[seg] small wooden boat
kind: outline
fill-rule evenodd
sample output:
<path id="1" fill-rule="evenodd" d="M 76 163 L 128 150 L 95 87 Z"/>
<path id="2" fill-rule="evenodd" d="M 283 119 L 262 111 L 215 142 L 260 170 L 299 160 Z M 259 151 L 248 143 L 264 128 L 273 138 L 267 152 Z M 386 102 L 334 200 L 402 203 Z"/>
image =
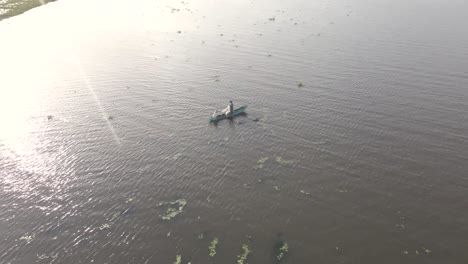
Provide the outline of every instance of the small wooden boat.
<path id="1" fill-rule="evenodd" d="M 212 122 L 217 122 L 217 121 L 233 117 L 241 114 L 244 113 L 247 107 L 247 105 L 246 105 L 239 108 L 235 109 L 233 113 L 231 114 L 226 115 L 225 113 L 219 112 L 215 112 L 211 118 L 209 119 L 211 123 Z"/>

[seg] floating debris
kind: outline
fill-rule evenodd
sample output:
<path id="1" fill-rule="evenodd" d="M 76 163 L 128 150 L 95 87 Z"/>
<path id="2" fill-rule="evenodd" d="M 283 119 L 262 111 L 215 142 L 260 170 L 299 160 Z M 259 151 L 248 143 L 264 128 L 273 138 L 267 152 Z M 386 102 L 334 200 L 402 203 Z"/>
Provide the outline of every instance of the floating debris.
<path id="1" fill-rule="evenodd" d="M 48 115 L 47 118 L 48 120 L 52 120 L 53 118 L 53 116 L 52 115 Z"/>
<path id="2" fill-rule="evenodd" d="M 180 30 L 176 32 L 179 34 L 182 33 Z"/>
<path id="3" fill-rule="evenodd" d="M 269 158 L 267 157 L 263 157 L 261 158 L 257 161 L 257 165 L 253 168 L 258 169 L 262 169 L 264 164 Z"/>
<path id="4" fill-rule="evenodd" d="M 243 244 L 242 247 L 243 253 L 240 255 L 238 255 L 238 259 L 237 263 L 240 264 L 245 264 L 248 256 L 251 251 L 249 249 L 247 244 Z"/>
<path id="5" fill-rule="evenodd" d="M 404 254 L 408 254 L 409 252 L 405 250 L 403 252 Z"/>
<path id="6" fill-rule="evenodd" d="M 168 207 L 165 214 L 164 215 L 160 215 L 161 219 L 166 220 L 170 220 L 179 214 L 182 213 L 184 208 L 186 204 L 187 203 L 185 199 L 179 199 L 172 202 L 166 203 L 160 203 L 159 206 L 167 205 Z"/>
<path id="7" fill-rule="evenodd" d="M 267 20 L 271 21 L 275 21 L 275 17 L 272 17 Z"/>
<path id="8" fill-rule="evenodd" d="M 305 190 L 300 190 L 300 192 L 306 195 L 309 195 L 310 193 L 303 191 Z"/>
<path id="9" fill-rule="evenodd" d="M 99 228 L 100 230 L 109 229 L 110 228 L 110 224 L 109 224 L 105 223 L 107 224 L 102 224 Z"/>
<path id="10" fill-rule="evenodd" d="M 167 237 L 170 237 L 171 236 L 171 232 L 170 230 L 167 234 Z"/>
<path id="11" fill-rule="evenodd" d="M 422 248 L 426 254 L 428 254 L 432 252 L 430 250 L 423 247 Z"/>
<path id="12" fill-rule="evenodd" d="M 399 227 L 403 229 L 407 227 L 406 226 L 402 224 L 397 224 L 394 226 Z"/>
<path id="13" fill-rule="evenodd" d="M 276 191 L 280 191 L 280 188 L 278 186 L 274 186 L 274 188 Z"/>
<path id="14" fill-rule="evenodd" d="M 25 240 L 28 244 L 33 240 L 35 236 L 34 235 L 30 236 L 32 235 L 26 235 L 24 236 L 23 236 L 19 239 L 21 240 Z"/>
<path id="15" fill-rule="evenodd" d="M 301 82 L 296 85 L 299 87 L 303 87 L 304 86 Z"/>
<path id="16" fill-rule="evenodd" d="M 204 233 L 202 233 L 198 235 L 198 239 L 201 240 L 204 238 Z"/>
<path id="17" fill-rule="evenodd" d="M 276 159 L 276 161 L 282 165 L 289 165 L 294 163 L 294 161 L 292 160 L 286 160 L 281 157 L 277 156 Z"/>
<path id="18" fill-rule="evenodd" d="M 414 252 L 418 255 L 419 255 L 419 251 L 417 250 Z"/>
<path id="19" fill-rule="evenodd" d="M 209 246 L 210 253 L 209 254 L 210 257 L 214 257 L 216 254 L 216 250 L 218 242 L 218 238 L 215 237 L 211 242 Z"/>
<path id="20" fill-rule="evenodd" d="M 108 116 L 108 120 L 110 121 L 114 119 L 114 117 L 112 116 Z"/>
<path id="21" fill-rule="evenodd" d="M 279 252 L 277 256 L 278 261 L 281 261 L 284 256 L 288 251 L 288 244 L 285 242 L 283 242 L 281 247 L 279 248 Z"/>
<path id="22" fill-rule="evenodd" d="M 176 258 L 176 262 L 175 260 L 174 264 L 181 264 L 181 255 L 177 255 Z"/>
<path id="23" fill-rule="evenodd" d="M 349 192 L 345 189 L 336 189 L 338 192 L 342 193 L 346 193 Z"/>

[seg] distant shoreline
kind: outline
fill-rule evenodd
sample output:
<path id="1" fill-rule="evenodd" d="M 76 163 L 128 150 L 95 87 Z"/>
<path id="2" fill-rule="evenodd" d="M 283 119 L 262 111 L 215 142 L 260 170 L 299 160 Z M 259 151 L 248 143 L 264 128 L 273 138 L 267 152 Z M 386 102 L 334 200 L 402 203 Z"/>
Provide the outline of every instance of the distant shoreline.
<path id="1" fill-rule="evenodd" d="M 44 0 L 40 1 L 36 0 L 7 0 L 4 2 L 0 3 L 0 21 L 4 19 L 19 15 L 29 10 L 42 5 L 42 3 L 47 4 L 47 3 L 57 1 L 55 0 Z"/>

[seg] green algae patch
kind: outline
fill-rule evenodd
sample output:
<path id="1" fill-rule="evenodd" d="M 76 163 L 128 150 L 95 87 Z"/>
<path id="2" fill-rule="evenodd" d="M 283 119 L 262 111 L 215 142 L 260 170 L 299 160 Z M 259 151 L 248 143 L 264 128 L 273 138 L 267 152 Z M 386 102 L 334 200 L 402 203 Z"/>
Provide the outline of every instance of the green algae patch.
<path id="1" fill-rule="evenodd" d="M 187 202 L 185 199 L 179 199 L 174 201 L 166 203 L 160 203 L 159 206 L 166 206 L 167 208 L 165 214 L 161 215 L 160 214 L 161 219 L 166 220 L 170 220 L 178 215 L 183 212 L 184 207 L 186 206 Z"/>
<path id="2" fill-rule="evenodd" d="M 211 242 L 209 246 L 210 253 L 209 254 L 210 257 L 214 257 L 216 254 L 216 250 L 218 243 L 218 238 L 214 238 Z"/>
<path id="3" fill-rule="evenodd" d="M 262 169 L 264 167 L 264 163 L 270 158 L 267 157 L 263 157 L 261 158 L 257 161 L 257 165 L 253 168 L 258 169 Z"/>
<path id="4" fill-rule="evenodd" d="M 295 162 L 292 160 L 286 160 L 279 156 L 277 156 L 276 159 L 277 162 L 282 165 L 291 165 Z"/>
<path id="5" fill-rule="evenodd" d="M 281 247 L 279 249 L 279 253 L 278 251 L 277 257 L 278 261 L 281 261 L 284 257 L 286 253 L 287 253 L 289 248 L 287 243 L 285 242 L 283 242 Z"/>
<path id="6" fill-rule="evenodd" d="M 176 262 L 175 260 L 174 264 L 181 264 L 181 255 L 177 255 L 176 258 Z"/>
<path id="7" fill-rule="evenodd" d="M 242 247 L 243 252 L 240 256 L 239 254 L 238 257 L 237 263 L 240 264 L 245 264 L 247 260 L 248 256 L 251 252 L 247 244 L 243 244 Z"/>

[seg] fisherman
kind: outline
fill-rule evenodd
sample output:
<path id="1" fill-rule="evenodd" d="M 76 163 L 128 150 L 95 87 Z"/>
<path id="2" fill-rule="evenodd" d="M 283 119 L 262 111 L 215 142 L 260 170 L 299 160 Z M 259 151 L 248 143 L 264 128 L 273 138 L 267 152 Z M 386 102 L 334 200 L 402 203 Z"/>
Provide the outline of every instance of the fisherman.
<path id="1" fill-rule="evenodd" d="M 228 107 L 229 107 L 229 113 L 227 114 L 232 115 L 234 112 L 234 106 L 232 100 L 231 100 Z"/>

